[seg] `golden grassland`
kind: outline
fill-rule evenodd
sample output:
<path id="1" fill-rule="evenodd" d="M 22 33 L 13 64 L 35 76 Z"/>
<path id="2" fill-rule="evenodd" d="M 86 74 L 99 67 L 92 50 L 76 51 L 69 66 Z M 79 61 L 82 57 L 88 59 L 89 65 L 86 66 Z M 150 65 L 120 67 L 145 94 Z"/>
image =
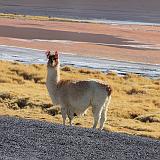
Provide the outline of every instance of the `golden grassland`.
<path id="1" fill-rule="evenodd" d="M 105 124 L 105 130 L 117 132 L 122 132 L 137 135 L 145 136 L 160 139 L 160 80 L 154 80 L 131 74 L 121 77 L 114 73 L 110 73 L 106 74 L 98 71 L 85 69 L 78 69 L 66 66 L 61 69 L 61 75 L 62 79 L 84 79 L 91 78 L 100 79 L 105 81 L 112 86 L 113 90 L 112 98 L 111 102 L 109 106 L 108 114 L 108 118 Z M 15 116 L 30 119 L 34 119 L 46 121 L 56 123 L 62 123 L 62 117 L 61 119 L 60 109 L 57 107 L 53 107 L 45 85 L 46 71 L 46 65 L 27 65 L 21 64 L 14 62 L 10 62 L 0 61 L 0 115 Z M 82 117 L 75 117 L 74 122 L 75 126 L 88 127 L 92 127 L 92 119 L 93 121 L 91 109 L 90 108 L 86 115 Z"/>
<path id="2" fill-rule="evenodd" d="M 87 21 L 83 20 L 79 20 L 68 18 L 50 17 L 52 16 L 37 16 L 27 15 L 15 14 L 11 14 L 7 13 L 9 14 L 4 13 L 0 13 L 0 18 L 4 18 L 15 19 L 32 20 L 45 21 L 53 21 L 68 22 L 74 22 L 81 23 L 79 22 L 88 23 L 97 23 L 95 22 Z"/>

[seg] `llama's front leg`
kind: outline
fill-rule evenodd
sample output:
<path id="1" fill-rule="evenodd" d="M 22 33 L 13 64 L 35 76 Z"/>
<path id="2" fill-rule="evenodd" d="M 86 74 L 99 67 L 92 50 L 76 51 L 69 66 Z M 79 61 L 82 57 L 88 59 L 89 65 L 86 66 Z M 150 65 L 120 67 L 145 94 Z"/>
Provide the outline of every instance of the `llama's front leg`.
<path id="1" fill-rule="evenodd" d="M 100 119 L 101 111 L 101 107 L 97 106 L 95 107 L 93 107 L 92 112 L 93 112 L 94 120 L 93 128 L 96 128 L 98 123 Z"/>
<path id="2" fill-rule="evenodd" d="M 65 125 L 66 118 L 67 112 L 66 113 L 66 108 L 62 107 L 61 110 L 61 112 L 63 120 L 63 125 Z"/>

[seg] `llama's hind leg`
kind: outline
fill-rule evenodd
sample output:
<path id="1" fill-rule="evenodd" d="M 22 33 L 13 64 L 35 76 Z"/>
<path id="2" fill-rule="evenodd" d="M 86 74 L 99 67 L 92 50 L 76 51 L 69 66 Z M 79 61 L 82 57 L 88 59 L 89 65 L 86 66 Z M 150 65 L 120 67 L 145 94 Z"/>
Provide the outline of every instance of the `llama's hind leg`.
<path id="1" fill-rule="evenodd" d="M 72 126 L 72 121 L 74 117 L 74 113 L 73 112 L 69 112 L 68 114 L 69 122 L 70 126 Z"/>
<path id="2" fill-rule="evenodd" d="M 104 126 L 104 124 L 106 120 L 106 107 L 104 107 L 102 111 L 100 121 L 100 125 L 99 129 L 102 130 Z"/>
<path id="3" fill-rule="evenodd" d="M 93 128 L 96 128 L 98 123 L 100 119 L 101 111 L 101 107 L 97 106 L 94 106 L 92 109 L 93 114 L 94 118 L 94 121 Z"/>
<path id="4" fill-rule="evenodd" d="M 61 112 L 63 120 L 63 125 L 65 125 L 66 118 L 67 116 L 67 112 L 65 107 L 62 107 L 61 110 Z"/>
<path id="5" fill-rule="evenodd" d="M 103 107 L 101 114 L 100 122 L 100 126 L 99 129 L 102 130 L 104 126 L 104 124 L 107 118 L 107 110 L 109 102 L 106 102 Z"/>

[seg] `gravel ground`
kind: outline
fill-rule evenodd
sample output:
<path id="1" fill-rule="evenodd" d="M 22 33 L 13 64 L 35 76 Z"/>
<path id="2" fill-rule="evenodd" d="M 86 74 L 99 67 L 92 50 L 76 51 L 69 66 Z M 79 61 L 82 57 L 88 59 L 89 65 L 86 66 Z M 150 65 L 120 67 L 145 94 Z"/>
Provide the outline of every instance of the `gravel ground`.
<path id="1" fill-rule="evenodd" d="M 38 159 L 47 160 L 57 160 L 61 159 L 66 160 L 86 160 L 84 159 L 92 160 L 96 159 L 97 160 L 103 159 L 112 160 L 126 160 L 142 160 L 160 160 L 160 141 L 152 139 L 135 136 L 131 136 L 124 134 L 112 133 L 108 132 L 82 128 L 74 127 L 67 127 L 60 125 L 50 123 L 31 120 L 27 120 L 16 118 L 6 117 L 0 116 L 0 160 L 40 160 Z"/>

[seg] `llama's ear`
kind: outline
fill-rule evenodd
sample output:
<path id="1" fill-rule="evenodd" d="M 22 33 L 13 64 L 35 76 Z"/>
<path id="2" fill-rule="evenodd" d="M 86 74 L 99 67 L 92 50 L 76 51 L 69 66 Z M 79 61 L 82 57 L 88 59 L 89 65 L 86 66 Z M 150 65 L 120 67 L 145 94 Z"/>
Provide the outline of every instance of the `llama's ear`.
<path id="1" fill-rule="evenodd" d="M 50 55 L 50 51 L 48 49 L 45 53 L 47 57 L 48 59 Z"/>
<path id="2" fill-rule="evenodd" d="M 55 51 L 55 66 L 57 66 L 59 62 L 59 56 L 57 51 Z"/>
<path id="3" fill-rule="evenodd" d="M 59 56 L 57 51 L 55 51 L 55 59 L 59 59 Z"/>

